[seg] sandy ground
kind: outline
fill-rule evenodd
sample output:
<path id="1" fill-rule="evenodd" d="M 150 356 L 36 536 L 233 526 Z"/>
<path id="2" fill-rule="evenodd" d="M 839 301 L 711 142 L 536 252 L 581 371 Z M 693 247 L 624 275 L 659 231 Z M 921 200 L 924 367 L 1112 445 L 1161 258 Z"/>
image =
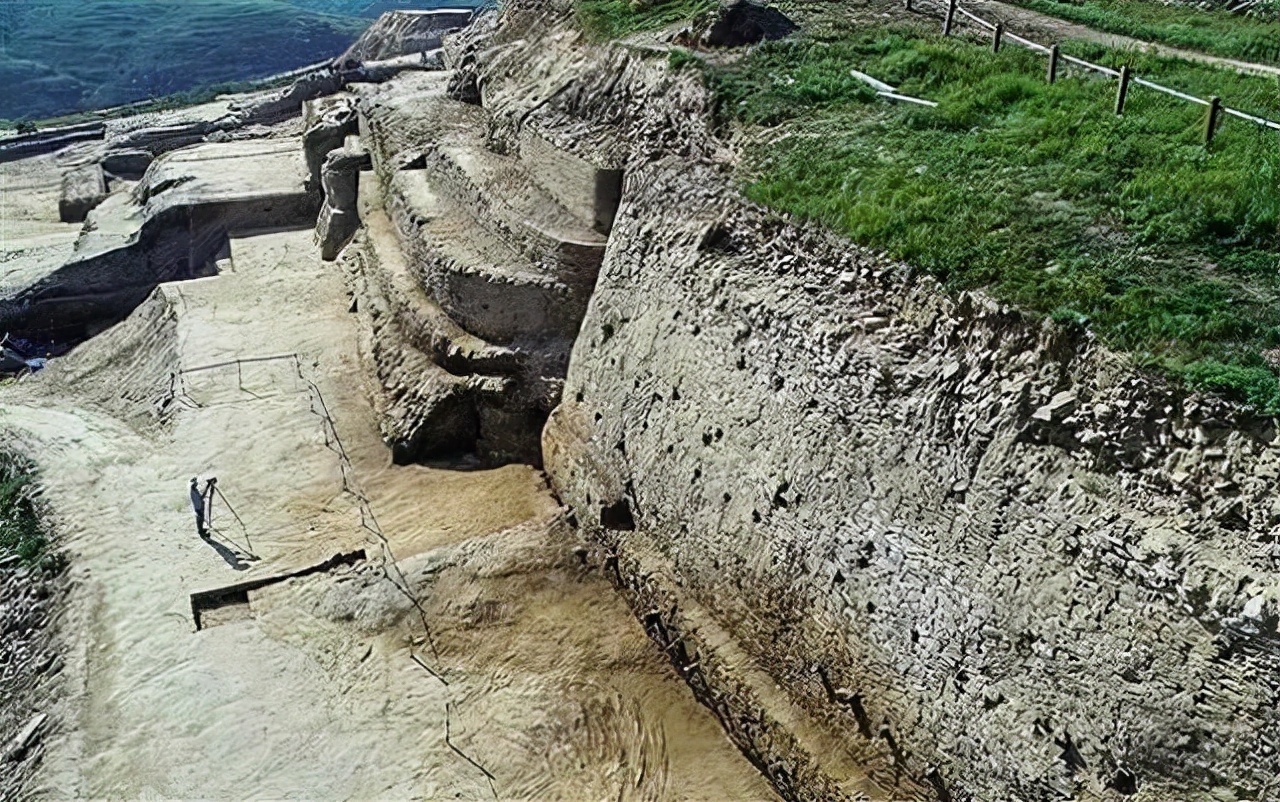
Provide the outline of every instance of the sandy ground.
<path id="1" fill-rule="evenodd" d="M 772 799 L 771 791 L 691 695 L 605 581 L 577 564 L 574 535 L 557 523 L 557 509 L 538 473 L 523 466 L 468 472 L 391 466 L 364 390 L 354 319 L 338 270 L 320 262 L 308 231 L 255 233 L 233 239 L 231 263 L 220 277 L 164 286 L 132 318 L 30 381 L 0 387 L 0 430 L 42 465 L 49 500 L 72 561 L 71 603 L 64 626 L 69 692 L 52 710 L 60 721 L 33 792 L 42 798 L 675 799 Z M 367 549 L 368 561 L 253 590 L 247 602 L 208 613 L 199 632 L 193 624 L 191 593 L 299 569 L 356 549 Z M 197 537 L 186 494 L 189 477 L 219 477 L 211 541 Z M 221 362 L 278 355 L 282 359 L 203 369 Z M 173 372 L 176 400 L 163 404 Z"/>
<path id="2" fill-rule="evenodd" d="M 27 286 L 61 265 L 71 253 L 81 227 L 59 222 L 58 207 L 63 171 L 53 156 L 0 164 L 0 293 Z"/>

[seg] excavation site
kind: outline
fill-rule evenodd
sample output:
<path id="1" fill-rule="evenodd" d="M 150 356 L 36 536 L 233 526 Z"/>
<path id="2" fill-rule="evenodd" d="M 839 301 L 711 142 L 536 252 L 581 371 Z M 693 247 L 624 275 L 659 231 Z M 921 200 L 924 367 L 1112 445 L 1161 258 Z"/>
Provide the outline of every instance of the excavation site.
<path id="1" fill-rule="evenodd" d="M 1051 9 L 1059 2 L 974 0 L 508 0 L 478 9 L 393 6 L 337 57 L 262 86 L 0 129 L 0 800 L 465 800 L 1280 801 L 1280 441 L 1280 94 L 1280 55 L 1210 46 Z M 1222 31 L 1280 33 L 1280 9 L 1086 1 L 1112 13 L 1202 14 Z"/>

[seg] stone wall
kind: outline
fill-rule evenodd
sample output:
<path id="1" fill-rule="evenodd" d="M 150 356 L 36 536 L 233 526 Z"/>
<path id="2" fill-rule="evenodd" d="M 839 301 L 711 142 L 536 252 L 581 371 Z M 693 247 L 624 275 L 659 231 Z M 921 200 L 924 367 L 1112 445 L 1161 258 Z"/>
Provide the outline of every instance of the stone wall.
<path id="1" fill-rule="evenodd" d="M 733 151 L 709 133 L 706 96 L 687 74 L 671 75 L 664 57 L 633 48 L 586 46 L 567 31 L 563 5 L 512 2 L 498 31 L 462 50 L 455 85 L 477 87 L 497 141 L 517 143 L 525 125 L 556 133 L 590 153 L 600 141 L 624 142 L 625 191 L 599 280 L 572 357 L 563 399 L 544 432 L 544 456 L 551 481 L 660 642 L 713 707 L 723 701 L 728 729 L 790 798 L 853 798 L 859 794 L 833 766 L 846 759 L 870 764 L 878 787 L 897 797 L 955 799 L 1135 798 L 1156 800 L 1266 798 L 1278 772 L 1277 505 L 1272 491 L 1280 466 L 1274 423 L 1164 385 L 1081 334 L 1029 320 L 976 294 L 952 295 L 902 265 L 753 208 L 735 193 L 727 169 Z M 790 703 L 839 740 L 837 751 L 808 748 L 817 737 L 790 715 L 732 716 L 746 706 Z"/>

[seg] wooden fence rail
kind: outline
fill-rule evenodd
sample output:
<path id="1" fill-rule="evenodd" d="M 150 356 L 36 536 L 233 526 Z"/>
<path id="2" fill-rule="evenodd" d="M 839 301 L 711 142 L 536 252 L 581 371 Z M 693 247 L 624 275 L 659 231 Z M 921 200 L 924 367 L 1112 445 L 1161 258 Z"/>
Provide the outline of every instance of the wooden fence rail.
<path id="1" fill-rule="evenodd" d="M 999 52 L 1002 42 L 1007 41 L 1049 56 L 1047 79 L 1051 84 L 1057 80 L 1061 61 L 1120 81 L 1115 108 L 1116 114 L 1123 114 L 1129 87 L 1133 84 L 1174 97 L 1181 100 L 1208 108 L 1204 136 L 1205 145 L 1211 143 L 1224 115 L 1247 121 L 1266 129 L 1280 131 L 1280 122 L 1275 121 L 1223 105 L 1219 98 L 1204 99 L 1154 82 L 1132 74 L 1127 65 L 1118 70 L 1062 53 L 1058 44 L 1046 46 L 1005 30 L 1005 23 L 989 21 L 962 6 L 958 0 L 948 0 L 944 12 L 943 35 L 949 35 L 953 32 L 957 15 L 964 17 L 981 27 L 994 32 L 992 52 Z M 921 0 L 906 0 L 906 11 L 917 12 L 921 10 Z"/>

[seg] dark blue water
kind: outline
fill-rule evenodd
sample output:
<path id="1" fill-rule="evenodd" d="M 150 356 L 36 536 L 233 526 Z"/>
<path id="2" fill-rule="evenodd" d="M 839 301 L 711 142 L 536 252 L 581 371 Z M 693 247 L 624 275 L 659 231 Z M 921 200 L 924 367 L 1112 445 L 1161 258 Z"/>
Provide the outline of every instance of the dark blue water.
<path id="1" fill-rule="evenodd" d="M 0 120 L 29 120 L 103 108 L 277 74 L 339 55 L 376 16 L 389 9 L 476 6 L 478 0 L 0 0 Z"/>

